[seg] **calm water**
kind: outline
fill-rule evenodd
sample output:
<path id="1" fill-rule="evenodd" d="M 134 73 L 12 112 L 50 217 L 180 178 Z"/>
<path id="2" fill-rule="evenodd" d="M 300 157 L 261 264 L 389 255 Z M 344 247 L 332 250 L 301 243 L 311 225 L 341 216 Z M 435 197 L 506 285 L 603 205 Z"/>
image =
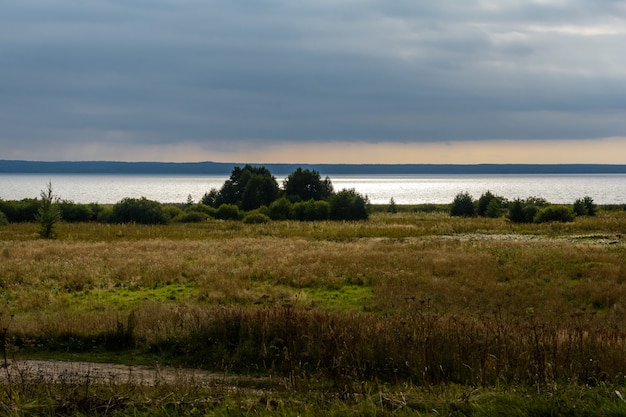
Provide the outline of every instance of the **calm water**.
<path id="1" fill-rule="evenodd" d="M 542 197 L 553 203 L 571 203 L 578 198 L 591 196 L 597 204 L 626 204 L 626 174 L 558 175 L 486 175 L 397 175 L 355 176 L 335 175 L 330 177 L 335 189 L 353 188 L 369 197 L 373 204 L 387 204 L 393 196 L 397 204 L 451 203 L 457 193 L 466 191 L 476 198 L 486 191 L 511 199 L 533 196 Z M 143 197 L 162 202 L 185 202 L 190 194 L 196 203 L 211 188 L 219 189 L 228 177 L 224 176 L 160 175 L 69 175 L 47 174 L 0 174 L 0 199 L 15 200 L 26 198 L 37 198 L 48 182 L 52 182 L 54 192 L 61 198 L 79 203 L 115 203 L 126 197 Z M 284 178 L 277 178 L 281 186 Z"/>

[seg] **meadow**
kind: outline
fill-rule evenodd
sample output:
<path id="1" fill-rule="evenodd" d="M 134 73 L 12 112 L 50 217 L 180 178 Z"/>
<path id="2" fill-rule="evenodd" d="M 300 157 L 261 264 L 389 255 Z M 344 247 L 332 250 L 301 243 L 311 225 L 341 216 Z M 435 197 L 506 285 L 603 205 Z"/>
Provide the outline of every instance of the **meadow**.
<path id="1" fill-rule="evenodd" d="M 155 386 L 136 384 L 104 384 L 66 379 L 62 383 L 26 378 L 2 379 L 0 393 L 3 415 L 493 415 L 623 415 L 626 411 L 626 354 L 626 210 L 600 210 L 596 216 L 581 216 L 568 223 L 514 224 L 503 218 L 451 217 L 445 212 L 374 212 L 366 222 L 281 221 L 259 224 L 213 220 L 200 223 L 157 225 L 82 223 L 59 223 L 57 240 L 39 239 L 36 223 L 14 223 L 0 227 L 0 318 L 4 364 L 10 359 L 46 358 L 205 369 L 229 377 L 227 384 L 207 384 L 200 380 L 167 381 Z"/>

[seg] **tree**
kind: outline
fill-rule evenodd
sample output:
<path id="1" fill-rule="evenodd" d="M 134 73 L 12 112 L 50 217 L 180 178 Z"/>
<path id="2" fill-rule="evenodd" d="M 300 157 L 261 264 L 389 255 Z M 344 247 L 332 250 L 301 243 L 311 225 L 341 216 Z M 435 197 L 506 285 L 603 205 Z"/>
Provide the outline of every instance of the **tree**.
<path id="1" fill-rule="evenodd" d="M 142 197 L 140 199 L 130 198 L 126 198 L 114 205 L 108 220 L 112 223 L 129 223 L 152 224 L 166 224 L 170 219 L 163 207 L 159 202 Z"/>
<path id="2" fill-rule="evenodd" d="M 596 206 L 592 198 L 587 196 L 582 199 L 578 199 L 574 202 L 573 206 L 573 210 L 577 215 L 581 215 L 595 216 L 597 211 Z"/>
<path id="3" fill-rule="evenodd" d="M 457 216 L 470 217 L 475 215 L 475 211 L 474 202 L 472 196 L 467 192 L 463 192 L 456 195 L 450 209 L 450 216 Z"/>
<path id="4" fill-rule="evenodd" d="M 389 205 L 386 212 L 394 214 L 397 213 L 397 207 L 395 201 L 393 197 L 391 197 Z"/>
<path id="5" fill-rule="evenodd" d="M 524 207 L 522 201 L 518 198 L 511 203 L 508 213 L 507 217 L 511 222 L 518 223 L 524 223 L 525 221 L 524 210 L 523 212 Z"/>
<path id="6" fill-rule="evenodd" d="M 266 175 L 252 174 L 246 183 L 241 199 L 239 203 L 240 208 L 247 211 L 256 209 L 262 206 L 269 206 L 278 197 L 279 191 L 278 186 L 274 177 L 270 175 Z"/>
<path id="7" fill-rule="evenodd" d="M 39 223 L 40 227 L 39 234 L 42 238 L 49 239 L 56 238 L 56 225 L 61 219 L 61 212 L 58 204 L 59 198 L 54 195 L 51 182 L 48 182 L 46 190 L 41 190 L 41 204 L 37 213 L 35 216 L 35 220 Z"/>
<path id="8" fill-rule="evenodd" d="M 482 194 L 478 201 L 476 205 L 476 214 L 480 216 L 487 217 L 499 217 L 501 214 L 501 208 L 504 198 L 493 194 L 489 191 Z"/>
<path id="9" fill-rule="evenodd" d="M 250 210 L 258 208 L 264 205 L 268 205 L 278 197 L 279 192 L 279 188 L 275 178 L 266 167 L 254 167 L 246 164 L 245 168 L 235 167 L 232 172 L 230 178 L 226 181 L 218 192 L 212 191 L 204 196 L 202 202 L 213 207 L 218 207 L 224 204 L 229 204 L 236 205 L 241 209 L 246 210 Z"/>
<path id="10" fill-rule="evenodd" d="M 333 187 L 329 176 L 322 180 L 319 172 L 299 167 L 284 180 L 283 186 L 286 196 L 292 201 L 324 200 L 329 198 L 333 192 Z"/>
<path id="11" fill-rule="evenodd" d="M 333 195 L 329 200 L 330 206 L 330 219 L 335 220 L 367 220 L 369 216 L 369 200 L 364 196 L 360 194 L 353 189 L 345 189 Z"/>

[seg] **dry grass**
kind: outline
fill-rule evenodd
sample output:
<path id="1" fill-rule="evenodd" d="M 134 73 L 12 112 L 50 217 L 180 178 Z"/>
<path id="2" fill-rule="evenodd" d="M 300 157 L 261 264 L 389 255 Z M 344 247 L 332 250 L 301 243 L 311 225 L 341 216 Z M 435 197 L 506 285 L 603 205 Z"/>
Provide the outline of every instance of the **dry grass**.
<path id="1" fill-rule="evenodd" d="M 127 348 L 159 352 L 167 359 L 215 368 L 284 372 L 299 377 L 320 372 L 340 377 L 408 379 L 425 383 L 448 381 L 472 384 L 492 384 L 514 381 L 542 382 L 560 379 L 616 378 L 626 370 L 626 327 L 623 322 L 626 272 L 626 213 L 613 212 L 567 224 L 513 225 L 502 219 L 461 219 L 440 214 L 377 214 L 365 223 L 316 223 L 276 222 L 261 226 L 216 221 L 195 225 L 144 226 L 136 225 L 62 224 L 57 241 L 38 240 L 32 225 L 11 225 L 0 227 L 0 282 L 4 321 L 11 313 L 10 334 L 48 349 L 94 349 L 118 340 Z M 358 287 L 367 288 L 372 296 L 346 310 L 311 295 Z"/>

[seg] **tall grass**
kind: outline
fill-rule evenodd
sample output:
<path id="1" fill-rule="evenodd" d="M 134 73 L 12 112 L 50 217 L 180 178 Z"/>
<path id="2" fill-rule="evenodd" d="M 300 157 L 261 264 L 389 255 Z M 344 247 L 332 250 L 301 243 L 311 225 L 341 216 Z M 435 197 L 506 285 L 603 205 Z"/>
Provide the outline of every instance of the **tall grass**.
<path id="1" fill-rule="evenodd" d="M 0 230 L 0 285 L 3 312 L 14 316 L 7 336 L 12 348 L 24 356 L 36 351 L 98 353 L 126 351 L 165 362 L 229 371 L 272 373 L 288 377 L 294 386 L 319 377 L 328 378 L 338 386 L 364 380 L 417 383 L 425 386 L 443 383 L 489 386 L 524 384 L 540 386 L 576 381 L 583 384 L 624 383 L 626 326 L 623 322 L 626 269 L 626 214 L 614 211 L 568 224 L 514 225 L 502 219 L 454 219 L 440 213 L 376 213 L 369 222 L 278 222 L 256 225 L 220 221 L 162 226 L 79 224 L 60 224 L 58 241 L 36 240 L 36 228 L 28 224 L 3 226 Z M 326 301 L 342 288 L 365 287 L 371 295 L 345 308 Z M 311 297 L 325 291 L 328 297 Z"/>

